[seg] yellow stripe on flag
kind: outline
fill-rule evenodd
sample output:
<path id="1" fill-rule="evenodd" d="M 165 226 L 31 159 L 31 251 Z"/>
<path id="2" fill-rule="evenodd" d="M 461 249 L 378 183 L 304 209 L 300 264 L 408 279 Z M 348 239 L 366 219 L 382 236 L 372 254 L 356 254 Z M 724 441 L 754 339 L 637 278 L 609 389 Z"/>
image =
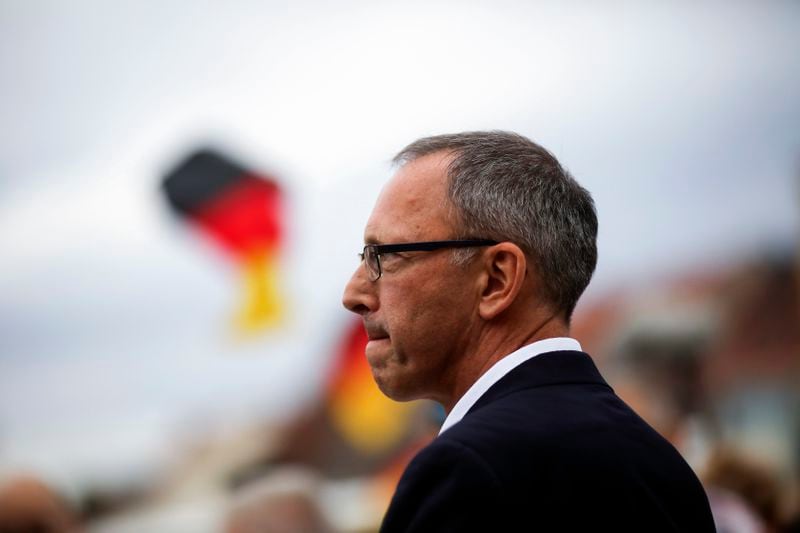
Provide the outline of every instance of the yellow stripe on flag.
<path id="1" fill-rule="evenodd" d="M 276 326 L 283 319 L 283 304 L 278 287 L 278 275 L 276 261 L 272 251 L 251 252 L 242 262 L 242 269 L 244 285 L 244 296 L 242 306 L 236 317 L 235 323 L 237 330 L 246 333 L 256 332 L 268 327 Z"/>

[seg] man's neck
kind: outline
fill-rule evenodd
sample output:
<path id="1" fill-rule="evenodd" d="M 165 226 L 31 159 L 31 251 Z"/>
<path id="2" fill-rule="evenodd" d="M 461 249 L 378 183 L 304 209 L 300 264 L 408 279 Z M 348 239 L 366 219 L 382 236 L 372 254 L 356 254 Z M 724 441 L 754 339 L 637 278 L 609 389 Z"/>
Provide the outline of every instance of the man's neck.
<path id="1" fill-rule="evenodd" d="M 496 327 L 487 329 L 481 337 L 476 349 L 471 353 L 464 354 L 456 371 L 454 385 L 445 401 L 441 401 L 447 413 L 451 411 L 458 399 L 487 371 L 501 359 L 523 347 L 537 341 L 552 338 L 569 336 L 569 326 L 559 317 L 554 316 L 533 323 L 537 326 L 521 333 L 517 329 Z"/>

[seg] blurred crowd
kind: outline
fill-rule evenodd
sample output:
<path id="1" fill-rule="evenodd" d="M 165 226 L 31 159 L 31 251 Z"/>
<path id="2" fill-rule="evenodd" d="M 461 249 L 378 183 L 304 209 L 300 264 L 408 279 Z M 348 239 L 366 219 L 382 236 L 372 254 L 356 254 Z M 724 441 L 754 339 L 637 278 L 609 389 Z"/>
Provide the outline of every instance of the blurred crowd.
<path id="1" fill-rule="evenodd" d="M 754 256 L 737 264 L 686 273 L 642 287 L 628 287 L 590 302 L 576 314 L 573 333 L 594 357 L 610 384 L 639 414 L 676 446 L 704 481 L 718 530 L 727 533 L 800 531 L 800 373 L 800 263 L 794 249 Z M 239 434 L 210 437 L 186 447 L 181 462 L 149 486 L 106 488 L 67 498 L 44 481 L 23 473 L 0 480 L 0 533 L 223 531 L 227 533 L 274 532 L 357 532 L 376 531 L 395 484 L 409 458 L 435 436 L 444 414 L 437 405 L 419 401 L 402 413 L 403 427 L 389 439 L 354 439 L 337 424 L 331 408 L 332 397 L 329 390 L 287 424 L 261 426 Z M 368 424 L 385 434 L 388 426 L 379 426 L 383 407 L 372 409 Z"/>

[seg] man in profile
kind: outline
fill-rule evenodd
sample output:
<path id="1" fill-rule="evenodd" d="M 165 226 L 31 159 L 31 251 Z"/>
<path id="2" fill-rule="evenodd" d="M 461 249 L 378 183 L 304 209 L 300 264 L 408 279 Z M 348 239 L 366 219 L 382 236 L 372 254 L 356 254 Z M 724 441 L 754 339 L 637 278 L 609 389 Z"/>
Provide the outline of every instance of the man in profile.
<path id="1" fill-rule="evenodd" d="M 707 499 L 698 479 L 676 450 L 615 395 L 577 341 L 569 337 L 570 317 L 596 266 L 597 219 L 592 199 L 548 151 L 520 135 L 503 132 L 472 132 L 423 138 L 403 149 L 394 159 L 400 168 L 380 194 L 366 226 L 362 261 L 344 290 L 343 305 L 361 316 L 370 339 L 365 352 L 377 384 L 386 395 L 396 400 L 432 399 L 442 404 L 448 414 L 438 437 L 414 458 L 403 474 L 382 525 L 382 532 L 505 531 L 715 531 Z"/>

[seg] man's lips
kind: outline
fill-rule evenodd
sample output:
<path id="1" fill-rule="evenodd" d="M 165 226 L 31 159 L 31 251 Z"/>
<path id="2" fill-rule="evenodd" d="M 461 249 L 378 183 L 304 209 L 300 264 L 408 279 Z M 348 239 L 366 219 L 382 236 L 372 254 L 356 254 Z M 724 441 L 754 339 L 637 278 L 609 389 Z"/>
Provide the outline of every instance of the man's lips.
<path id="1" fill-rule="evenodd" d="M 383 328 L 365 323 L 365 327 L 369 341 L 373 341 L 387 339 L 389 336 Z"/>

